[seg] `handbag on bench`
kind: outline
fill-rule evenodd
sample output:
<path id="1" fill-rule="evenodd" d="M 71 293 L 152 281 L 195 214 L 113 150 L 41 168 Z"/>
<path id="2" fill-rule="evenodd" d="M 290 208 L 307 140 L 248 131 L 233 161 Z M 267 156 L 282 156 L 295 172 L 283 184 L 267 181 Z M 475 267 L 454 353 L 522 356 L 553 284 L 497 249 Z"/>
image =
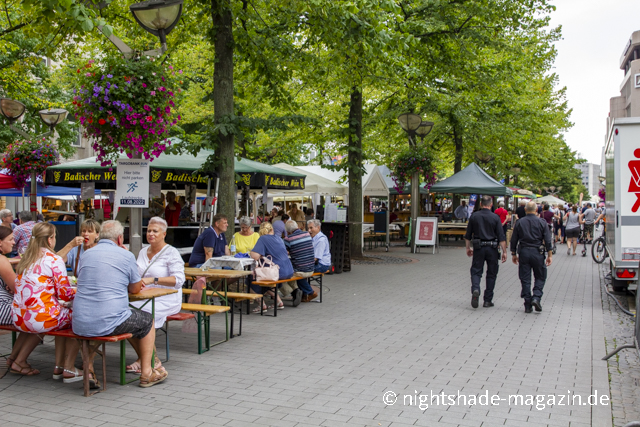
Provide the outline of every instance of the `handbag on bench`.
<path id="1" fill-rule="evenodd" d="M 279 269 L 280 267 L 273 262 L 272 257 L 269 255 L 258 260 L 255 270 L 256 281 L 275 281 L 279 280 Z M 267 262 L 270 265 L 266 266 Z"/>

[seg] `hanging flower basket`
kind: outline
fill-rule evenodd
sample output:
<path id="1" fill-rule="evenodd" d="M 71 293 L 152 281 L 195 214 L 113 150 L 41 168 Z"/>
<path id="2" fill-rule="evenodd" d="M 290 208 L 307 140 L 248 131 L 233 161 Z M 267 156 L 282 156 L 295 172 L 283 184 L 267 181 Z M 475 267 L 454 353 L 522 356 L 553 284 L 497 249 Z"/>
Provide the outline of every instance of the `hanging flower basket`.
<path id="1" fill-rule="evenodd" d="M 53 144 L 46 140 L 38 140 L 34 141 L 28 140 L 21 140 L 9 145 L 2 160 L 2 166 L 7 169 L 17 188 L 24 188 L 25 184 L 32 174 L 41 175 L 46 171 L 47 167 L 59 164 L 59 153 Z"/>
<path id="2" fill-rule="evenodd" d="M 391 177 L 394 182 L 394 188 L 401 194 L 406 186 L 411 182 L 411 178 L 414 172 L 418 172 L 425 183 L 425 188 L 428 189 L 436 182 L 437 174 L 434 165 L 433 157 L 426 147 L 411 147 L 399 153 L 394 161 L 390 166 L 391 173 Z"/>
<path id="3" fill-rule="evenodd" d="M 598 197 L 600 198 L 602 202 L 605 202 L 606 200 L 606 191 L 605 187 L 600 187 L 599 191 L 598 192 Z"/>
<path id="4" fill-rule="evenodd" d="M 72 109 L 76 119 L 80 122 L 85 131 L 85 137 L 91 138 L 101 166 L 110 166 L 120 153 L 126 153 L 129 158 L 138 153 L 150 161 L 156 158 L 167 148 L 170 129 L 180 121 L 181 117 L 176 110 L 175 100 L 176 94 L 182 91 L 180 78 L 183 70 L 175 70 L 172 66 L 162 64 L 154 58 L 141 58 L 137 60 L 125 60 L 120 57 L 110 58 L 99 61 L 90 60 L 76 70 L 78 85 L 74 92 Z"/>

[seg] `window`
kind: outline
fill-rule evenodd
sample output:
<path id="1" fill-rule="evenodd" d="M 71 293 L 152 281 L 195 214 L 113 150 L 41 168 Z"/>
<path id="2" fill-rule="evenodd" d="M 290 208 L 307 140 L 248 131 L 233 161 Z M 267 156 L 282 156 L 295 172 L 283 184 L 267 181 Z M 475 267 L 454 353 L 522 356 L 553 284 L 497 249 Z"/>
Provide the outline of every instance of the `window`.
<path id="1" fill-rule="evenodd" d="M 82 145 L 83 131 L 81 126 L 78 126 L 75 137 L 71 144 L 74 147 L 81 147 Z"/>

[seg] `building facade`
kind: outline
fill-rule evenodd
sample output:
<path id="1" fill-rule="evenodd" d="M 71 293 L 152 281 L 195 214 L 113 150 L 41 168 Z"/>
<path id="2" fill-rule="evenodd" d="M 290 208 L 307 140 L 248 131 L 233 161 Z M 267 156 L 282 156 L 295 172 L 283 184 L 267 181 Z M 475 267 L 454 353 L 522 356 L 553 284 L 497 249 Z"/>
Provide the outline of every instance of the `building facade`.
<path id="1" fill-rule="evenodd" d="M 600 175 L 601 169 L 600 165 L 589 163 L 575 164 L 574 167 L 581 171 L 581 179 L 582 183 L 587 189 L 590 196 L 596 196 L 600 187 L 599 177 Z"/>

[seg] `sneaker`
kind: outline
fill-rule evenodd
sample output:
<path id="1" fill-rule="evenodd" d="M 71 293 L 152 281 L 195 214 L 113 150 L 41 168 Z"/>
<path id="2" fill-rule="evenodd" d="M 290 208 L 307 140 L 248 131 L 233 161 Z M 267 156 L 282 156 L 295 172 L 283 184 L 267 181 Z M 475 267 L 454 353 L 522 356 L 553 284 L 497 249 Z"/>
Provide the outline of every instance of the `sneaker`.
<path id="1" fill-rule="evenodd" d="M 300 289 L 296 289 L 292 291 L 293 303 L 293 307 L 297 307 L 301 302 L 302 301 L 303 293 Z"/>
<path id="2" fill-rule="evenodd" d="M 478 290 L 474 290 L 472 294 L 471 306 L 474 308 L 478 308 L 479 295 L 479 291 Z"/>
<path id="3" fill-rule="evenodd" d="M 539 299 L 538 298 L 534 298 L 532 301 L 532 306 L 536 308 L 534 309 L 538 312 L 540 312 L 542 311 L 542 307 Z"/>

